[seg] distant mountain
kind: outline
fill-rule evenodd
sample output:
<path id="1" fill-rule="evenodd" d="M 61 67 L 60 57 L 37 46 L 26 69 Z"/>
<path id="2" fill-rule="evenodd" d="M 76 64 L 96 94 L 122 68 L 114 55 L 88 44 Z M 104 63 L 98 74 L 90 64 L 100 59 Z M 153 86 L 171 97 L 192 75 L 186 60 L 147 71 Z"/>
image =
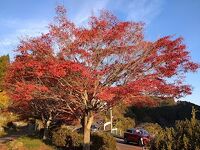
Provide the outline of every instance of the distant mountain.
<path id="1" fill-rule="evenodd" d="M 170 126 L 174 126 L 176 120 L 181 120 L 190 119 L 191 117 L 191 113 L 192 107 L 194 107 L 196 111 L 197 109 L 196 117 L 199 121 L 200 119 L 200 106 L 194 104 L 189 102 L 183 101 L 179 101 L 173 105 L 162 106 L 156 107 L 152 107 L 138 108 L 133 106 L 128 108 L 126 112 L 125 116 L 135 118 L 137 121 L 137 123 L 142 123 L 146 122 L 157 123 L 161 125 L 161 126 L 165 126 L 169 127 Z"/>

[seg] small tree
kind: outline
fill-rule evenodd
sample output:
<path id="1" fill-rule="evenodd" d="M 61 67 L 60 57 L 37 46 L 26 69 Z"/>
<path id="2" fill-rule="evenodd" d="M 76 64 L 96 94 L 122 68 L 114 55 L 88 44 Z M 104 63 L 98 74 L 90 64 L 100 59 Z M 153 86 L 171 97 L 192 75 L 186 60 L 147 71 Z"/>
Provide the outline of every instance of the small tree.
<path id="1" fill-rule="evenodd" d="M 182 84 L 182 75 L 187 72 L 192 71 L 196 71 L 199 66 L 190 61 L 189 53 L 182 42 L 182 38 L 175 39 L 170 36 L 163 37 L 153 42 L 145 40 L 143 34 L 143 24 L 141 23 L 120 21 L 110 13 L 105 11 L 101 12 L 99 17 L 92 16 L 89 21 L 87 27 L 78 27 L 66 18 L 66 11 L 62 6 L 57 6 L 57 16 L 54 23 L 49 25 L 49 33 L 36 38 L 31 38 L 22 41 L 17 50 L 18 54 L 15 60 L 10 67 L 7 76 L 7 87 L 12 98 L 22 104 L 30 105 L 31 100 L 40 99 L 54 99 L 52 100 L 63 102 L 61 109 L 72 114 L 82 121 L 84 129 L 84 149 L 89 149 L 90 141 L 90 130 L 94 116 L 98 112 L 106 110 L 121 101 L 123 101 L 128 104 L 142 105 L 145 103 L 151 105 L 156 104 L 152 97 L 179 97 L 191 93 L 190 86 Z"/>
<path id="2" fill-rule="evenodd" d="M 10 55 L 3 55 L 5 56 L 0 56 L 0 91 L 3 91 L 3 83 L 5 74 L 8 67 L 10 61 L 9 56 Z"/>
<path id="3" fill-rule="evenodd" d="M 3 92 L 0 92 L 0 111 L 3 109 L 7 108 L 9 106 L 10 102 L 10 100 L 8 96 L 5 91 L 1 91 Z"/>
<path id="4" fill-rule="evenodd" d="M 70 122 L 72 125 L 74 119 L 71 114 L 69 110 L 66 111 L 62 108 L 64 104 L 65 105 L 62 101 L 58 101 L 53 99 L 33 99 L 32 101 L 31 99 L 28 109 L 29 107 L 30 116 L 38 119 L 42 120 L 43 126 L 44 124 L 44 129 L 43 140 L 46 140 L 49 134 L 49 131 L 50 127 L 55 125 L 59 122 L 64 122 L 64 121 L 69 124 Z M 27 113 L 27 111 L 24 111 L 23 112 L 24 108 L 22 108 L 23 113 Z"/>
<path id="5" fill-rule="evenodd" d="M 32 99 L 27 102 L 22 102 L 20 101 L 15 103 L 9 107 L 9 110 L 16 113 L 21 115 L 24 119 L 32 118 L 36 119 L 35 121 L 39 120 L 42 124 L 42 127 L 44 127 L 43 140 L 46 140 L 48 137 L 49 133 L 49 129 L 56 126 L 61 124 L 62 123 L 70 124 L 71 125 L 76 123 L 73 115 L 70 110 L 63 108 L 64 105 L 65 107 L 65 103 L 63 101 L 59 101 L 54 99 L 46 98 L 48 99 Z M 37 127 L 37 122 L 36 125 Z"/>

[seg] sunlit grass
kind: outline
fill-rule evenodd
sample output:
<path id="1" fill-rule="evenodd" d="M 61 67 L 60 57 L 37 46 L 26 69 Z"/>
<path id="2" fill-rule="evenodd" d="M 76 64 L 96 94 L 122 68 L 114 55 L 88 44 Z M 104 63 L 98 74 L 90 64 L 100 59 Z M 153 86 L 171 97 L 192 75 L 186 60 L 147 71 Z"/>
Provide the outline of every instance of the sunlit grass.
<path id="1" fill-rule="evenodd" d="M 15 148 L 26 150 L 53 150 L 53 148 L 43 143 L 42 140 L 32 138 L 24 136 L 22 137 L 21 137 L 15 140 L 10 142 L 7 144 L 10 150 L 11 149 L 17 149 Z"/>

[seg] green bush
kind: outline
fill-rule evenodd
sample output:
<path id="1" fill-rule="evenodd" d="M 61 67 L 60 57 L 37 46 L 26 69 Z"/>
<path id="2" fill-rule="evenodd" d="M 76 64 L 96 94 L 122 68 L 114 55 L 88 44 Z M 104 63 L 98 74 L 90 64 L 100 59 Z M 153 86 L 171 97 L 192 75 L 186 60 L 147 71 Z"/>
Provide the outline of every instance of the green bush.
<path id="1" fill-rule="evenodd" d="M 60 127 L 62 128 L 56 129 L 57 130 L 53 131 L 52 136 L 52 142 L 55 146 L 60 147 L 64 147 L 62 148 L 69 149 L 80 148 L 82 146 L 83 140 L 83 136 L 74 131 L 73 133 L 69 128 L 65 127 Z"/>
<path id="2" fill-rule="evenodd" d="M 59 148 L 67 149 L 71 150 L 72 149 L 82 149 L 83 141 L 83 135 L 76 133 L 78 132 L 73 131 L 66 127 L 62 127 L 57 129 L 52 133 L 52 143 Z M 97 133 L 93 133 L 91 136 L 91 150 L 116 150 L 116 142 L 115 138 L 110 135 L 109 133 L 99 132 Z"/>
<path id="3" fill-rule="evenodd" d="M 135 120 L 131 118 L 127 117 L 120 117 L 122 118 L 118 118 L 118 120 L 116 122 L 115 126 L 113 127 L 115 127 L 122 131 L 123 132 L 130 128 L 136 127 L 135 126 Z"/>
<path id="4" fill-rule="evenodd" d="M 192 116 L 191 120 L 186 119 L 185 121 L 177 121 L 174 128 L 167 128 L 160 131 L 159 133 L 152 142 L 151 145 L 151 150 L 199 150 L 200 148 L 200 121 L 195 118 L 195 111 L 193 108 L 192 112 Z"/>
<path id="5" fill-rule="evenodd" d="M 155 136 L 160 133 L 161 130 L 162 132 L 162 128 L 159 124 L 155 123 L 145 123 L 140 125 L 138 125 L 142 127 L 150 133 L 150 134 Z"/>
<path id="6" fill-rule="evenodd" d="M 6 133 L 3 127 L 0 126 L 0 137 L 1 137 L 5 135 L 6 135 Z"/>
<path id="7" fill-rule="evenodd" d="M 0 113 L 0 137 L 6 135 L 7 133 L 5 132 L 8 132 L 3 129 L 8 128 L 8 126 L 7 126 L 9 122 L 12 122 L 18 119 L 18 116 L 14 114 L 7 112 L 4 112 Z"/>
<path id="8" fill-rule="evenodd" d="M 98 133 L 93 133 L 91 136 L 91 150 L 114 150 L 118 149 L 116 147 L 116 142 L 115 138 L 108 133 L 100 132 L 96 132 Z"/>
<path id="9" fill-rule="evenodd" d="M 176 149 L 172 149 L 176 146 L 174 145 L 175 143 L 174 139 L 175 141 L 174 135 L 175 133 L 173 128 L 165 128 L 167 129 L 160 130 L 159 135 L 158 133 L 152 142 L 151 140 L 150 146 L 150 150 L 174 150 Z"/>

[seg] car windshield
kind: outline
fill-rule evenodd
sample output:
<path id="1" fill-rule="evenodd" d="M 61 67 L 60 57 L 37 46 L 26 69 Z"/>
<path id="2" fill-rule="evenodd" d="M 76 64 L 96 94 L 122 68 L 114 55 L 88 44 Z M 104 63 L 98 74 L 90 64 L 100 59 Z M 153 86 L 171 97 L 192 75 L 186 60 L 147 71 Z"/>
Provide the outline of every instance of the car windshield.
<path id="1" fill-rule="evenodd" d="M 96 129 L 97 127 L 94 125 L 91 126 L 92 129 Z"/>
<path id="2" fill-rule="evenodd" d="M 133 130 L 131 129 L 129 129 L 125 132 L 133 133 Z"/>
<path id="3" fill-rule="evenodd" d="M 149 135 L 149 133 L 145 130 L 142 129 L 140 130 L 143 135 Z"/>

